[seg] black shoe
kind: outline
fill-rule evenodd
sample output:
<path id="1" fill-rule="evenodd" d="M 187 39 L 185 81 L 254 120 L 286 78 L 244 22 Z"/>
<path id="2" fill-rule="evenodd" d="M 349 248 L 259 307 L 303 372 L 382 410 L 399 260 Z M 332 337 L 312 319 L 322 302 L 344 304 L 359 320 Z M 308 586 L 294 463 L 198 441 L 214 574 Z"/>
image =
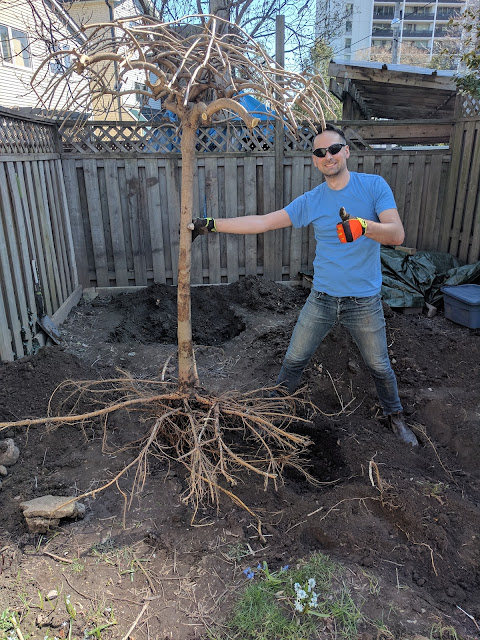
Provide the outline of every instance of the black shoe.
<path id="1" fill-rule="evenodd" d="M 401 440 L 405 443 L 410 445 L 414 447 L 419 444 L 417 439 L 415 435 L 406 425 L 404 420 L 403 413 L 398 412 L 388 415 L 387 418 L 388 424 L 391 428 L 394 434 Z"/>

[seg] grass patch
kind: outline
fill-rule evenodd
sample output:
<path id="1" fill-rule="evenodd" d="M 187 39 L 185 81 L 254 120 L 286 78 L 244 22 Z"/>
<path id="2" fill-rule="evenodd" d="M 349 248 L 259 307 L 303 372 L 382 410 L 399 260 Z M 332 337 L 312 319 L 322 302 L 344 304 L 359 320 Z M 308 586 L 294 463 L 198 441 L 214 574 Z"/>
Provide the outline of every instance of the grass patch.
<path id="1" fill-rule="evenodd" d="M 357 636 L 359 623 L 366 620 L 355 602 L 345 581 L 343 568 L 321 553 L 317 553 L 295 568 L 283 567 L 278 571 L 270 572 L 266 563 L 255 568 L 250 567 L 243 572 L 249 582 L 235 606 L 231 617 L 225 624 L 222 630 L 210 631 L 211 640 L 231 640 L 235 639 L 250 640 L 299 640 L 316 637 L 320 632 L 326 629 L 338 637 L 350 640 Z"/>

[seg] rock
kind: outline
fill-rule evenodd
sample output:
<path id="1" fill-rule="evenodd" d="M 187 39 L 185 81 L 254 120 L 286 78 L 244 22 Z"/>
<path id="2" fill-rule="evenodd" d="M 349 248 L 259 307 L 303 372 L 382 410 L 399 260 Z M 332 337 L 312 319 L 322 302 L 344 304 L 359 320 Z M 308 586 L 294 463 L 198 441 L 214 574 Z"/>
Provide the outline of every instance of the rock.
<path id="1" fill-rule="evenodd" d="M 17 461 L 19 457 L 19 450 L 12 438 L 8 438 L 0 442 L 0 464 L 6 467 L 14 465 Z"/>
<path id="2" fill-rule="evenodd" d="M 50 529 L 55 527 L 59 525 L 60 519 L 47 518 L 37 517 L 32 518 L 26 518 L 26 522 L 28 527 L 29 532 L 35 534 L 43 533 L 47 533 Z"/>
<path id="3" fill-rule="evenodd" d="M 46 594 L 46 599 L 51 600 L 52 600 L 58 597 L 58 591 L 55 589 L 50 591 Z"/>
<path id="4" fill-rule="evenodd" d="M 49 529 L 57 526 L 62 518 L 83 518 L 85 513 L 85 506 L 76 501 L 74 497 L 64 496 L 56 496 L 48 495 L 20 503 L 20 506 L 23 510 L 27 525 L 30 533 L 46 533 Z"/>
<path id="5" fill-rule="evenodd" d="M 7 474 L 8 473 L 6 468 L 3 464 L 1 465 L 0 466 L 0 476 L 1 476 L 5 477 Z"/>

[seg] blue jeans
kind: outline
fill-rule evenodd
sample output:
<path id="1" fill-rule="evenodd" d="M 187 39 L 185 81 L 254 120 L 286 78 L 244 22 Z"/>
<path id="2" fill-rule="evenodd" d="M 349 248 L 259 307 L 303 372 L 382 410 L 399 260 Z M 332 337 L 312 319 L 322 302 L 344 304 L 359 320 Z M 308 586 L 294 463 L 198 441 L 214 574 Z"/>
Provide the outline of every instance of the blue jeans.
<path id="1" fill-rule="evenodd" d="M 348 329 L 362 356 L 365 363 L 372 375 L 383 411 L 385 415 L 402 411 L 402 406 L 399 398 L 396 378 L 389 359 L 386 338 L 385 323 L 380 294 L 369 297 L 335 297 L 313 290 L 310 294 L 300 314 L 292 335 L 277 381 L 291 393 L 297 388 L 303 371 L 318 347 L 337 322 Z"/>

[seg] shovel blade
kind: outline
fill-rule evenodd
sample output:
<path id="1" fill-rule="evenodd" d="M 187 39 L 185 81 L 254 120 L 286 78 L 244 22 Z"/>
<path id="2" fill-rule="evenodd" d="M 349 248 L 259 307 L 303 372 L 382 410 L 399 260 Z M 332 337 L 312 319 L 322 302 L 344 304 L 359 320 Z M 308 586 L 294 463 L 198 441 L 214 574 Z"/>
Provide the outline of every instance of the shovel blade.
<path id="1" fill-rule="evenodd" d="M 43 331 L 52 339 L 55 344 L 59 344 L 61 340 L 61 336 L 60 332 L 58 328 L 54 323 L 48 315 L 44 315 L 38 318 L 37 317 L 37 322 Z"/>

